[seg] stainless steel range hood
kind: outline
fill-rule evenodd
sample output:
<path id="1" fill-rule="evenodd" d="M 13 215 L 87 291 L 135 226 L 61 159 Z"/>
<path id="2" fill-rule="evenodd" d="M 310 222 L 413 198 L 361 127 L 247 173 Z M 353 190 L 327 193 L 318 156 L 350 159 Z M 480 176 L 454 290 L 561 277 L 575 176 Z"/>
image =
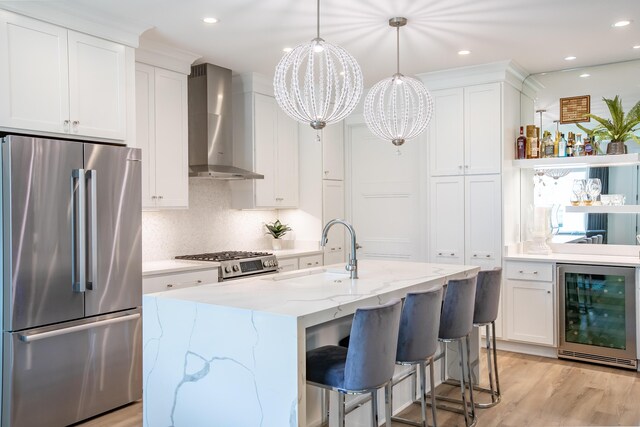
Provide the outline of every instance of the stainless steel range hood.
<path id="1" fill-rule="evenodd" d="M 225 180 L 256 179 L 264 179 L 263 175 L 233 166 L 233 148 L 231 95 L 231 70 L 210 64 L 202 64 L 193 66 L 188 81 L 188 124 L 189 146 L 189 177 L 206 177 Z"/>

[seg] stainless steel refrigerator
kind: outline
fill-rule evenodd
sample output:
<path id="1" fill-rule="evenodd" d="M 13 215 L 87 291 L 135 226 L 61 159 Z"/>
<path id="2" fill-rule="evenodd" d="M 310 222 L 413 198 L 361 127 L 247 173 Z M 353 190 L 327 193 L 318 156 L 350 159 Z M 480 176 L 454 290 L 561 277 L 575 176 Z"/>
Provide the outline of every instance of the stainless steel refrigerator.
<path id="1" fill-rule="evenodd" d="M 2 426 L 64 426 L 93 416 L 141 398 L 141 177 L 140 150 L 125 147 L 11 135 L 2 139 L 2 266 L 3 288 L 2 321 Z"/>

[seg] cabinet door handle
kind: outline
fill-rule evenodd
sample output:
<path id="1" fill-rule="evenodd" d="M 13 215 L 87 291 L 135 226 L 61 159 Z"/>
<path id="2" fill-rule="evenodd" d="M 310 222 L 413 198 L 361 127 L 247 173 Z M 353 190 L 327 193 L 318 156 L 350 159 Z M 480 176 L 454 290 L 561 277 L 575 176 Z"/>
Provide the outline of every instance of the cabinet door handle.
<path id="1" fill-rule="evenodd" d="M 550 294 L 551 292 L 552 291 L 547 291 L 547 294 Z"/>
<path id="2" fill-rule="evenodd" d="M 277 198 L 274 200 L 279 201 L 283 201 L 283 198 Z"/>
<path id="3" fill-rule="evenodd" d="M 325 175 L 329 174 L 329 172 L 330 171 L 326 170 L 324 172 Z"/>
<path id="4" fill-rule="evenodd" d="M 70 120 L 64 120 L 63 122 L 63 126 L 64 132 L 69 132 L 69 130 Z"/>
<path id="5" fill-rule="evenodd" d="M 492 255 L 488 254 L 487 253 L 486 258 L 491 258 L 491 256 Z"/>
<path id="6" fill-rule="evenodd" d="M 173 284 L 171 283 L 166 285 L 166 287 L 170 289 L 176 286 L 183 286 L 191 284 L 193 284 L 195 285 L 203 283 L 202 280 L 196 280 L 192 282 L 177 283 Z"/>
<path id="7" fill-rule="evenodd" d="M 468 169 L 470 167 L 467 165 L 465 165 L 465 169 Z"/>
<path id="8" fill-rule="evenodd" d="M 451 253 L 450 256 L 455 256 L 455 253 Z"/>
<path id="9" fill-rule="evenodd" d="M 160 199 L 163 199 L 163 196 L 159 196 L 156 198 Z"/>
<path id="10" fill-rule="evenodd" d="M 78 131 L 79 121 L 76 120 L 72 122 L 72 128 L 74 132 L 77 132 Z"/>
<path id="11" fill-rule="evenodd" d="M 441 252 L 439 252 L 438 255 L 441 256 L 444 254 Z"/>
<path id="12" fill-rule="evenodd" d="M 461 165 L 459 165 L 458 168 L 461 169 L 464 167 Z"/>
<path id="13" fill-rule="evenodd" d="M 473 257 L 478 257 L 478 255 L 476 254 L 474 254 Z"/>
<path id="14" fill-rule="evenodd" d="M 518 272 L 521 274 L 532 274 L 536 275 L 539 273 L 536 271 L 534 271 L 530 273 L 526 273 L 525 271 L 521 270 Z"/>
<path id="15" fill-rule="evenodd" d="M 155 196 L 151 196 L 152 201 L 153 200 L 157 199 L 157 196 L 153 195 Z"/>

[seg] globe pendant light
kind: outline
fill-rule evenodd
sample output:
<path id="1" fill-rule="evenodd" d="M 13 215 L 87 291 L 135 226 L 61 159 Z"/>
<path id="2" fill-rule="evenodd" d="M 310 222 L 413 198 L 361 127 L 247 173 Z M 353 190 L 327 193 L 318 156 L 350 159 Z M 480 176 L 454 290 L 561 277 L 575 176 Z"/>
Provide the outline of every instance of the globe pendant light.
<path id="1" fill-rule="evenodd" d="M 317 36 L 308 43 L 299 45 L 283 56 L 276 68 L 274 80 L 275 97 L 282 110 L 295 120 L 310 124 L 312 128 L 319 130 L 330 124 L 340 121 L 350 114 L 357 105 L 363 90 L 363 80 L 361 70 L 355 59 L 344 49 L 326 42 L 320 36 L 320 0 L 317 0 Z"/>
<path id="2" fill-rule="evenodd" d="M 389 25 L 396 28 L 397 34 L 397 71 L 393 76 L 380 81 L 371 88 L 365 100 L 364 109 L 365 120 L 371 132 L 382 139 L 389 140 L 396 146 L 400 146 L 407 140 L 414 138 L 425 130 L 432 117 L 434 104 L 431 95 L 419 80 L 400 74 L 399 48 L 400 50 L 399 33 L 400 27 L 406 25 L 407 19 L 403 17 L 396 17 L 389 20 Z"/>

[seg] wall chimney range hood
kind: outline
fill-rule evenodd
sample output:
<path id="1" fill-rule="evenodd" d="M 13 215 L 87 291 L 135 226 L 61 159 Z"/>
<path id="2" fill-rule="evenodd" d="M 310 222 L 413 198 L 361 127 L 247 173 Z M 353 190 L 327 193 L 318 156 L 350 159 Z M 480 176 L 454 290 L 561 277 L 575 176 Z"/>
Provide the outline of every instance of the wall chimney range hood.
<path id="1" fill-rule="evenodd" d="M 232 94 L 231 84 L 232 74 L 231 70 L 207 63 L 191 66 L 191 73 L 188 79 L 188 124 L 189 146 L 189 177 L 204 177 L 225 180 L 264 179 L 263 175 L 233 166 L 233 156 L 232 113 L 231 102 Z"/>

